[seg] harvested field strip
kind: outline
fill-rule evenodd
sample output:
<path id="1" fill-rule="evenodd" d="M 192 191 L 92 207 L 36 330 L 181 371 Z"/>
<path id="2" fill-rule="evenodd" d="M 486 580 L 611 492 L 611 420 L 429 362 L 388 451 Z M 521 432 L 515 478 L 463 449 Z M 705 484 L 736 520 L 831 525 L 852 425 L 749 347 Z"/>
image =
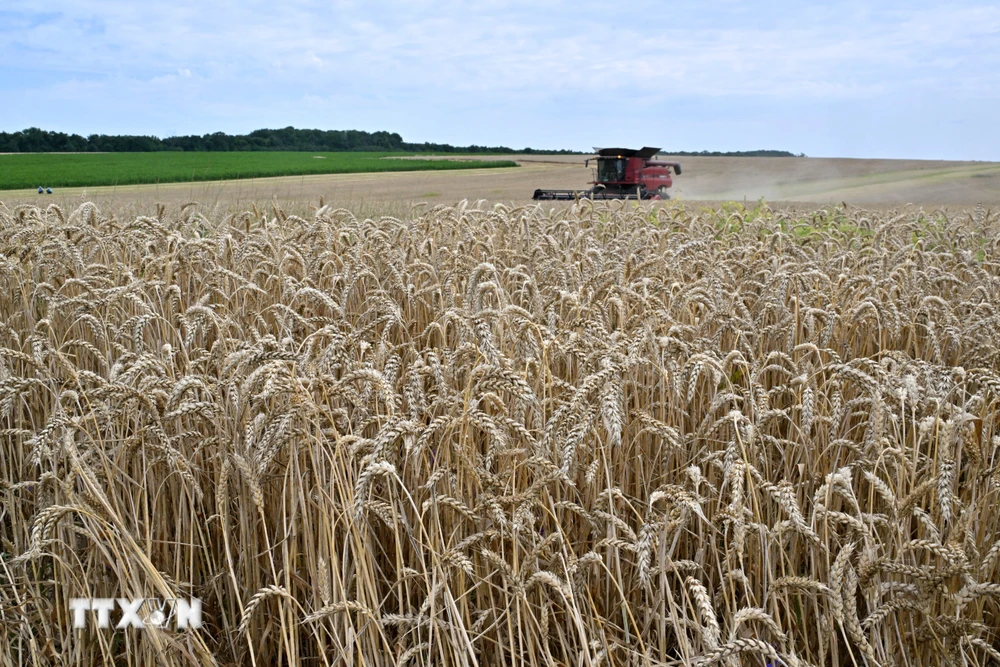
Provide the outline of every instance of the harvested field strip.
<path id="1" fill-rule="evenodd" d="M 776 183 L 773 187 L 774 195 L 781 198 L 820 197 L 830 193 L 838 193 L 849 198 L 851 192 L 894 184 L 906 184 L 910 186 L 918 186 L 921 182 L 934 183 L 945 183 L 949 181 L 1000 174 L 1000 165 L 991 164 L 977 167 L 953 167 L 938 169 L 924 169 L 895 171 L 876 173 L 855 177 L 844 177 L 789 184 Z M 719 199 L 731 199 L 739 196 L 736 191 L 719 194 Z"/>
<path id="2" fill-rule="evenodd" d="M 803 213 L 733 206 L 717 211 L 586 202 L 569 208 L 440 206 L 412 218 L 359 219 L 349 210 L 324 206 L 305 218 L 260 208 L 212 221 L 191 204 L 134 218 L 86 204 L 77 209 L 0 208 L 0 663 L 9 664 L 748 665 L 779 657 L 784 665 L 987 665 L 1000 654 L 1000 373 L 1000 216 L 981 208 L 953 216 L 827 208 Z M 191 597 L 203 599 L 207 626 L 197 631 L 72 629 L 71 597 Z"/>

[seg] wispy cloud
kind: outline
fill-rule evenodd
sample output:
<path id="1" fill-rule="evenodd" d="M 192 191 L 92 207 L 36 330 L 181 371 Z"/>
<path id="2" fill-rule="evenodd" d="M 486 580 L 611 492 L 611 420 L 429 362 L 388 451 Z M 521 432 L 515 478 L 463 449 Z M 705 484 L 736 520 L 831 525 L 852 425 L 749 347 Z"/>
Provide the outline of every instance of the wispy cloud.
<path id="1" fill-rule="evenodd" d="M 887 2 L 875 8 L 860 2 L 791 3 L 694 2 L 632 4 L 611 15 L 606 2 L 458 2 L 249 1 L 101 2 L 50 0 L 43 15 L 29 1 L 13 0 L 0 16 L 0 61 L 8 72 L 32 72 L 31 77 L 0 74 L 0 91 L 30 95 L 35 104 L 0 113 L 0 123 L 10 130 L 27 123 L 78 131 L 206 132 L 217 129 L 243 131 L 270 124 L 395 130 L 414 140 L 581 147 L 603 142 L 601 133 L 636 143 L 673 140 L 678 148 L 730 148 L 754 138 L 791 149 L 824 152 L 851 146 L 851 136 L 822 137 L 784 121 L 789 113 L 813 115 L 815 128 L 832 112 L 845 109 L 910 125 L 915 137 L 953 119 L 942 104 L 995 103 L 1000 95 L 1000 6 L 974 1 L 947 4 Z M 750 138 L 736 130 L 750 119 L 760 131 Z M 957 158 L 971 146 L 934 147 Z M 870 151 L 894 154 L 905 147 L 866 145 Z M 985 148 L 1000 159 L 1000 138 Z"/>

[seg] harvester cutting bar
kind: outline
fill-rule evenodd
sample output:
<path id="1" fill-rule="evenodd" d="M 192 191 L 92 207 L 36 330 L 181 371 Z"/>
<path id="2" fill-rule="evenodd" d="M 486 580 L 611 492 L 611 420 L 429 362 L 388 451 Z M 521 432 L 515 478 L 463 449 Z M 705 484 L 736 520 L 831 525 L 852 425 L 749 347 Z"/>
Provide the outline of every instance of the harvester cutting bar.
<path id="1" fill-rule="evenodd" d="M 533 194 L 533 200 L 570 200 L 589 199 L 596 200 L 647 199 L 660 198 L 655 193 L 643 192 L 608 192 L 603 189 L 596 190 L 554 190 L 536 189 Z"/>
<path id="2" fill-rule="evenodd" d="M 533 196 L 533 200 L 574 200 L 582 198 L 588 198 L 591 194 L 591 190 L 553 190 L 535 189 Z"/>

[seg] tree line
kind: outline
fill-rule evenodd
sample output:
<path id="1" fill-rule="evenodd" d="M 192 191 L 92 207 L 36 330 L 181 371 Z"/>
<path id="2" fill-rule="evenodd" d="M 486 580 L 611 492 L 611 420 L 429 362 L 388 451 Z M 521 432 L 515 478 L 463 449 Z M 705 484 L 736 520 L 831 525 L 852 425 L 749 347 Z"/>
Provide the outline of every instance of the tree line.
<path id="1" fill-rule="evenodd" d="M 795 154 L 787 151 L 777 150 L 765 150 L 742 151 L 728 151 L 724 152 L 716 151 L 702 151 L 698 152 L 682 151 L 675 152 L 665 151 L 661 151 L 661 154 L 673 156 L 700 156 L 723 157 L 806 157 L 804 153 Z"/>
<path id="2" fill-rule="evenodd" d="M 161 139 L 155 136 L 92 134 L 88 136 L 30 128 L 12 133 L 0 132 L 0 153 L 77 152 L 240 151 L 299 151 L 322 152 L 372 151 L 399 151 L 437 153 L 472 153 L 507 154 L 514 153 L 579 154 L 579 151 L 523 148 L 518 150 L 503 146 L 456 146 L 440 143 L 406 143 L 399 134 L 381 131 L 299 129 L 287 127 L 282 129 L 259 129 L 244 135 L 231 135 L 221 132 L 202 135 L 175 136 Z M 796 157 L 792 152 L 775 150 L 757 150 L 753 151 L 707 152 L 680 152 L 660 151 L 665 155 L 685 156 Z"/>
<path id="3" fill-rule="evenodd" d="M 323 152 L 372 151 L 402 151 L 448 153 L 575 153 L 567 150 L 540 150 L 529 148 L 518 150 L 502 146 L 456 146 L 438 143 L 406 143 L 399 134 L 381 131 L 299 129 L 287 127 L 282 129 L 259 129 L 244 135 L 231 135 L 221 132 L 202 135 L 175 136 L 161 139 L 155 136 L 93 134 L 86 137 L 80 135 L 30 128 L 14 133 L 0 132 L 0 153 L 67 152 L 246 151 L 300 151 Z"/>

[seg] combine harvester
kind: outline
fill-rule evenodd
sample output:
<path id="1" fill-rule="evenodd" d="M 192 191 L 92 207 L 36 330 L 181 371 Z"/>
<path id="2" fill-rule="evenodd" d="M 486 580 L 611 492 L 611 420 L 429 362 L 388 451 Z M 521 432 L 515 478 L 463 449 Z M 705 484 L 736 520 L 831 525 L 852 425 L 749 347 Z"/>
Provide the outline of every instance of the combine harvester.
<path id="1" fill-rule="evenodd" d="M 590 158 L 584 163 L 588 166 L 591 159 L 596 159 L 597 167 L 593 187 L 588 190 L 555 190 L 535 189 L 533 200 L 574 200 L 585 198 L 597 200 L 616 199 L 633 199 L 654 200 L 669 199 L 668 188 L 672 186 L 671 168 L 676 175 L 682 174 L 680 163 L 659 161 L 650 159 L 659 152 L 659 148 L 645 147 L 639 150 L 618 148 L 598 149 L 596 158 Z"/>

